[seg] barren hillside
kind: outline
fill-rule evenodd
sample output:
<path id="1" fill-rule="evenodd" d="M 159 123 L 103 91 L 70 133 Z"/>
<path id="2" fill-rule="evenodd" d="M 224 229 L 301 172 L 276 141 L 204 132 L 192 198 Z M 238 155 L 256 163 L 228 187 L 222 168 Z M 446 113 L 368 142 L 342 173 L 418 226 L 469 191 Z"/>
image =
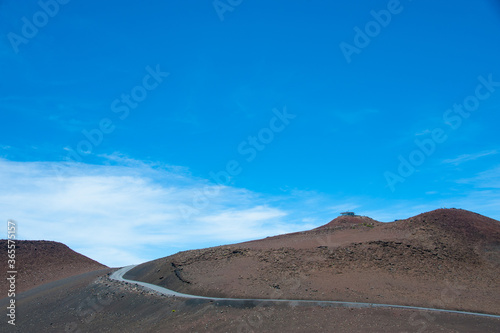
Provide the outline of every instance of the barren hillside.
<path id="1" fill-rule="evenodd" d="M 220 247 L 184 252 L 140 265 L 125 277 L 156 283 L 178 291 L 211 296 L 343 300 L 414 305 L 492 313 L 499 314 L 499 222 L 474 213 L 461 210 L 438 210 L 393 223 L 381 223 L 365 217 L 341 217 L 313 230 Z M 155 332 L 164 331 L 187 332 L 382 332 L 493 332 L 498 330 L 499 319 L 459 314 L 388 308 L 350 308 L 319 306 L 314 304 L 282 303 L 267 304 L 257 301 L 234 302 L 186 299 L 162 296 L 134 285 L 109 280 L 110 269 L 95 270 L 104 266 L 71 250 L 62 243 L 23 241 L 18 243 L 19 277 L 25 291 L 17 295 L 16 327 L 1 323 L 0 328 L 18 332 Z M 33 278 L 40 286 L 33 288 L 25 282 Z M 5 309 L 10 298 L 2 298 L 0 304 Z M 5 252 L 5 240 L 0 245 Z M 78 270 L 87 272 L 76 276 Z"/>
<path id="2" fill-rule="evenodd" d="M 500 274 L 500 222 L 468 211 L 456 209 L 439 209 L 410 218 L 389 223 L 382 223 L 363 216 L 340 217 L 317 229 L 237 244 L 184 252 L 143 264 L 130 272 L 127 277 L 164 286 L 177 291 L 209 296 L 338 300 L 423 306 L 500 314 L 500 286 L 497 279 Z"/>
<path id="3" fill-rule="evenodd" d="M 42 284 L 86 272 L 102 269 L 108 267 L 95 261 L 72 250 L 64 244 L 51 241 L 38 241 L 16 240 L 16 267 L 17 271 L 16 288 L 18 293 L 35 287 Z M 0 258 L 7 258 L 7 240 L 0 240 Z M 7 281 L 3 278 L 0 285 L 0 291 L 1 295 L 7 295 Z M 4 272 L 8 271 L 7 266 L 7 259 L 2 260 L 2 268 Z"/>

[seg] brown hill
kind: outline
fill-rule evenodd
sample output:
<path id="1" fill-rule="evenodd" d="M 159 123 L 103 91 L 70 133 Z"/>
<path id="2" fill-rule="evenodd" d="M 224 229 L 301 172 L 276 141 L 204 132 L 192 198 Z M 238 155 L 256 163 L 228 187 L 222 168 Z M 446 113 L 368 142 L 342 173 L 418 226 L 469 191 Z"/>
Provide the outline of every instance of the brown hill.
<path id="1" fill-rule="evenodd" d="M 419 229 L 429 234 L 436 232 L 441 236 L 447 234 L 451 236 L 460 238 L 461 240 L 471 244 L 473 243 L 488 244 L 498 242 L 500 238 L 500 231 L 499 222 L 493 219 L 468 211 L 460 209 L 439 209 L 431 212 L 424 213 L 400 222 L 397 224 L 412 229 Z"/>
<path id="2" fill-rule="evenodd" d="M 305 305 L 275 303 L 271 305 L 258 302 L 223 302 L 204 300 L 194 300 L 161 296 L 131 284 L 111 281 L 106 276 L 110 269 L 91 272 L 42 285 L 18 295 L 16 301 L 17 309 L 15 326 L 8 325 L 5 320 L 0 323 L 1 332 L 132 332 L 270 332 L 306 332 L 311 333 L 338 332 L 382 332 L 386 333 L 415 332 L 464 332 L 473 333 L 498 332 L 499 319 L 440 312 L 426 312 L 414 310 L 390 308 L 349 308 L 321 306 L 313 304 Z M 6 309 L 10 299 L 4 297 L 0 302 L 0 307 Z"/>
<path id="3" fill-rule="evenodd" d="M 42 241 L 16 240 L 16 251 L 15 256 L 17 273 L 16 284 L 16 290 L 18 293 L 33 288 L 42 284 L 61 279 L 86 272 L 102 269 L 108 267 L 72 250 L 64 244 L 51 241 Z M 8 240 L 0 240 L 0 258 L 7 258 L 8 244 Z M 0 285 L 0 291 L 1 295 L 7 295 L 7 281 L 3 278 Z M 9 270 L 7 266 L 7 259 L 2 260 L 2 269 L 4 273 Z"/>
<path id="4" fill-rule="evenodd" d="M 433 307 L 500 314 L 500 285 L 496 282 L 500 272 L 500 222 L 468 211 L 456 209 L 440 209 L 403 220 L 387 223 L 381 223 L 365 217 L 356 216 L 340 217 L 321 227 L 311 230 L 226 246 L 183 252 L 141 265 L 129 273 L 128 277 L 164 286 L 182 292 L 210 296 L 253 298 L 321 299 L 330 300 L 357 301 Z"/>
<path id="5" fill-rule="evenodd" d="M 383 223 L 374 220 L 366 216 L 360 216 L 356 215 L 352 216 L 340 216 L 336 218 L 328 223 L 313 230 L 324 229 L 344 227 L 351 227 L 357 225 L 362 224 L 366 226 L 372 226 Z"/>
<path id="6" fill-rule="evenodd" d="M 417 305 L 498 313 L 499 287 L 497 282 L 499 258 L 499 222 L 474 213 L 458 210 L 438 210 L 393 223 L 370 223 L 365 219 L 351 221 L 343 219 L 313 230 L 268 238 L 250 242 L 180 253 L 141 265 L 127 276 L 154 281 L 175 290 L 208 295 L 243 296 L 269 298 L 309 298 Z M 449 313 L 390 308 L 349 308 L 321 306 L 313 304 L 282 303 L 266 304 L 256 301 L 231 302 L 187 299 L 161 296 L 132 284 L 109 281 L 110 268 L 72 276 L 38 286 L 16 296 L 16 326 L 0 323 L 0 331 L 25 332 L 202 332 L 439 332 L 498 332 L 499 319 Z M 87 261 L 89 270 L 94 268 L 93 264 L 101 265 L 72 251 L 62 244 L 53 242 L 19 242 L 18 258 L 27 265 L 22 275 L 43 275 L 57 270 L 57 262 L 65 268 L 58 272 L 66 273 L 72 253 L 74 266 L 82 268 Z M 0 307 L 6 308 L 11 299 L 4 298 L 0 300 Z M 55 265 L 45 270 L 44 265 Z M 5 252 L 3 242 L 0 247 Z"/>

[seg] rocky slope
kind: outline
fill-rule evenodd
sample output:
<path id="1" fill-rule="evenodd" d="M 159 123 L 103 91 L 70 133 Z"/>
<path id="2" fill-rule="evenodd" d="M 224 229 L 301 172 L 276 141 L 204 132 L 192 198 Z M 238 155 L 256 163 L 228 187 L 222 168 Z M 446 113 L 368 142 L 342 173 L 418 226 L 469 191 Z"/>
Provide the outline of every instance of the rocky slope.
<path id="1" fill-rule="evenodd" d="M 433 307 L 500 314 L 500 286 L 497 281 L 500 274 L 500 222 L 468 211 L 456 209 L 439 209 L 406 219 L 388 223 L 382 223 L 366 217 L 356 216 L 339 217 L 325 225 L 309 231 L 277 236 L 255 241 L 200 250 L 187 251 L 146 263 L 131 271 L 127 277 L 164 286 L 177 291 L 210 296 L 261 298 L 316 299 L 372 302 Z"/>
<path id="2" fill-rule="evenodd" d="M 51 241 L 40 241 L 16 240 L 16 267 L 17 271 L 16 288 L 18 293 L 52 281 L 87 272 L 102 269 L 108 267 L 72 250 L 64 244 Z M 1 265 L 3 273 L 8 271 L 7 262 L 8 245 L 6 240 L 0 240 L 0 258 L 4 258 Z M 0 295 L 7 296 L 7 281 L 2 279 L 0 285 Z"/>

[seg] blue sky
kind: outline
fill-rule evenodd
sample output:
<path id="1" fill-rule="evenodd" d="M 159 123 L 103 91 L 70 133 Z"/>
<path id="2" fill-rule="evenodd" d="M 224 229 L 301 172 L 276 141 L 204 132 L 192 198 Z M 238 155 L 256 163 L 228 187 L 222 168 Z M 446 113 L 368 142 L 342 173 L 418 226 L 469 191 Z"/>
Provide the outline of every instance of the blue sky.
<path id="1" fill-rule="evenodd" d="M 144 3 L 125 1 L 0 1 L 0 76 L 0 209 L 2 220 L 13 219 L 19 223 L 18 238 L 57 240 L 112 267 L 163 257 L 181 250 L 224 244 L 316 227 L 328 222 L 346 208 L 385 222 L 442 207 L 465 208 L 500 220 L 500 152 L 498 130 L 500 119 L 500 6 L 497 1 L 432 1 L 428 0 L 332 2 L 316 1 L 151 1 Z M 6 227 L 0 236 L 6 238 Z"/>

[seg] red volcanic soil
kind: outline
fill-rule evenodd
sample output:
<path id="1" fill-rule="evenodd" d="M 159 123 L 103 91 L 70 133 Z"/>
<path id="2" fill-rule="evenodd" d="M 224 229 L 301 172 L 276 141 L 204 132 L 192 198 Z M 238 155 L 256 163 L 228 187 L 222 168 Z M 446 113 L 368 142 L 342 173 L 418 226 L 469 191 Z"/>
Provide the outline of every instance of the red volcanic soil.
<path id="1" fill-rule="evenodd" d="M 312 230 L 237 244 L 184 252 L 140 265 L 124 277 L 156 283 L 178 291 L 202 295 L 236 297 L 339 300 L 412 305 L 500 314 L 500 289 L 498 281 L 500 261 L 500 222 L 464 210 L 437 210 L 397 222 L 381 223 L 365 217 L 340 217 L 321 227 Z M 457 314 L 388 308 L 344 308 L 293 303 L 232 302 L 186 299 L 162 296 L 133 284 L 108 280 L 111 269 L 94 270 L 106 267 L 54 242 L 25 242 L 18 242 L 19 276 L 34 278 L 39 283 L 55 280 L 20 293 L 16 298 L 16 327 L 7 324 L 5 320 L 0 323 L 0 331 L 27 332 L 362 332 L 498 332 L 500 319 Z M 4 298 L 0 300 L 0 308 L 6 309 L 11 299 Z M 78 269 L 87 273 L 73 275 Z M 4 240 L 0 248 L 6 252 Z"/>
<path id="2" fill-rule="evenodd" d="M 108 267 L 72 250 L 65 245 L 57 242 L 49 241 L 41 241 L 15 240 L 15 255 L 17 275 L 16 278 L 16 293 L 25 291 L 45 283 L 61 279 L 86 272 L 102 269 Z M 5 272 L 12 270 L 7 268 L 8 240 L 0 240 L 0 254 L 2 271 Z M 8 285 L 6 279 L 2 279 L 0 285 L 0 295 L 7 296 Z"/>
<path id="3" fill-rule="evenodd" d="M 500 319 L 445 313 L 386 308 L 345 308 L 290 304 L 269 304 L 257 302 L 213 302 L 205 300 L 190 300 L 173 297 L 160 296 L 135 285 L 110 281 L 107 276 L 109 269 L 87 273 L 42 285 L 20 294 L 16 299 L 17 309 L 15 326 L 8 325 L 5 321 L 0 322 L 0 331 L 5 332 L 161 332 L 300 332 L 385 332 L 473 332 L 477 333 L 490 332 L 497 332 L 500 324 Z M 0 299 L 0 308 L 5 309 L 8 304 L 9 298 Z"/>
<path id="4" fill-rule="evenodd" d="M 180 292 L 209 296 L 245 298 L 271 298 L 337 300 L 408 305 L 500 314 L 500 285 L 497 280 L 500 273 L 500 222 L 472 212 L 456 209 L 439 209 L 404 220 L 384 224 L 362 216 L 339 217 L 324 226 L 308 231 L 289 234 L 248 242 L 180 253 L 143 264 L 131 271 L 125 277 L 164 286 Z"/>
<path id="5" fill-rule="evenodd" d="M 380 225 L 384 223 L 382 223 L 370 218 L 365 216 L 351 216 L 340 216 L 336 218 L 328 223 L 312 230 L 319 230 L 335 228 L 340 227 L 350 227 L 360 225 L 369 226 Z"/>

